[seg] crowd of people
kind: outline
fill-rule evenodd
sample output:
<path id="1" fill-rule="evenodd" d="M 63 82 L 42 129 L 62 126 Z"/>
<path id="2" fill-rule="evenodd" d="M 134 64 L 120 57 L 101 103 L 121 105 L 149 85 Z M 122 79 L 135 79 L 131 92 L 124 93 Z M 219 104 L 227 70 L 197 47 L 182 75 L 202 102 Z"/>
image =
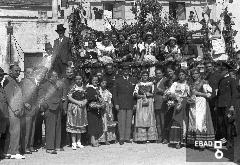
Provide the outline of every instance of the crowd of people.
<path id="1" fill-rule="evenodd" d="M 94 33 L 90 35 L 89 39 L 80 53 L 89 63 L 101 62 L 105 64 L 105 68 L 75 70 L 71 63 L 71 48 L 70 39 L 64 36 L 65 28 L 59 24 L 56 31 L 60 34 L 52 49 L 51 44 L 46 44 L 46 54 L 41 67 L 26 68 L 24 77 L 19 83 L 20 68 L 16 63 L 10 66 L 9 76 L 0 68 L 0 81 L 4 82 L 0 89 L 0 110 L 0 120 L 1 150 L 2 158 L 25 159 L 24 154 L 30 154 L 38 151 L 38 147 L 44 147 L 47 153 L 54 154 L 63 151 L 65 146 L 71 146 L 73 150 L 81 149 L 90 144 L 93 148 L 102 145 L 109 145 L 119 142 L 120 146 L 126 143 L 160 143 L 172 145 L 178 149 L 182 147 L 194 146 L 195 141 L 209 141 L 220 140 L 230 148 L 233 144 L 233 139 L 237 132 L 238 122 L 237 118 L 239 97 L 239 75 L 235 68 L 227 62 L 223 62 L 219 65 L 211 61 L 196 61 L 198 56 L 195 46 L 187 45 L 181 49 L 177 44 L 177 39 L 172 36 L 165 45 L 158 46 L 153 39 L 152 33 L 148 32 L 143 43 L 139 43 L 138 34 L 133 34 L 128 41 L 124 34 L 108 36 L 104 36 L 100 42 Z M 148 68 L 142 68 L 141 74 L 135 74 L 134 69 L 125 62 L 149 61 L 170 61 L 163 66 L 152 66 Z M 42 123 L 45 123 L 45 140 L 42 139 Z M 114 61 L 122 63 L 121 68 L 117 68 L 113 65 Z M 197 149 L 204 150 L 204 145 Z"/>

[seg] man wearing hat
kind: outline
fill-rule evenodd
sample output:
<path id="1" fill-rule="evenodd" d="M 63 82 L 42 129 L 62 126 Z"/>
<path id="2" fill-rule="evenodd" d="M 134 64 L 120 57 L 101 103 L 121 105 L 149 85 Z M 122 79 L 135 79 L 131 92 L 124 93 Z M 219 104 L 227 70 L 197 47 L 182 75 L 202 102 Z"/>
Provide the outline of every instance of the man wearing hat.
<path id="1" fill-rule="evenodd" d="M 20 135 L 20 119 L 22 115 L 23 111 L 22 110 L 23 108 L 22 91 L 20 84 L 17 79 L 19 77 L 21 69 L 20 68 L 17 63 L 12 64 L 14 65 L 10 65 L 10 73 L 8 77 L 6 77 L 6 78 L 3 84 L 4 84 L 4 89 L 6 93 L 8 106 L 9 118 L 10 126 L 9 130 L 10 136 L 9 146 L 8 153 L 9 154 L 11 155 L 11 159 L 25 159 L 25 157 L 19 154 L 19 150 L 20 146 L 19 147 Z"/>
<path id="2" fill-rule="evenodd" d="M 54 41 L 53 54 L 53 70 L 57 70 L 56 71 L 59 75 L 63 75 L 65 72 L 66 68 L 71 60 L 71 42 L 69 38 L 65 36 L 64 35 L 66 28 L 63 27 L 63 24 L 59 24 L 58 26 L 57 24 L 57 28 L 56 32 L 59 34 L 59 38 Z"/>
<path id="3" fill-rule="evenodd" d="M 230 134 L 230 126 L 231 126 L 228 122 L 228 117 L 227 115 L 228 111 L 234 111 L 235 101 L 237 93 L 236 92 L 236 83 L 234 79 L 229 75 L 229 70 L 233 68 L 226 62 L 222 62 L 221 76 L 222 76 L 220 80 L 219 80 L 217 92 L 217 100 L 216 109 L 217 123 L 216 140 L 220 140 L 224 143 L 228 143 L 226 144 L 230 147 L 232 144 L 231 140 L 232 138 Z"/>
<path id="4" fill-rule="evenodd" d="M 5 75 L 7 75 L 1 67 L 0 68 L 0 159 L 2 156 L 2 154 L 6 154 L 8 149 L 8 146 L 7 139 L 9 139 L 9 125 L 10 127 L 9 120 L 9 116 L 7 100 L 7 96 L 4 89 L 1 84 Z"/>
<path id="5" fill-rule="evenodd" d="M 114 99 L 115 107 L 118 112 L 118 119 L 119 139 L 119 144 L 122 145 L 126 142 L 130 142 L 131 129 L 131 125 L 133 113 L 133 108 L 136 103 L 133 96 L 134 89 L 136 84 L 136 80 L 132 77 L 130 77 L 130 70 L 129 66 L 125 65 L 124 67 L 123 65 L 123 75 L 122 75 L 116 79 L 114 86 L 113 99 Z"/>

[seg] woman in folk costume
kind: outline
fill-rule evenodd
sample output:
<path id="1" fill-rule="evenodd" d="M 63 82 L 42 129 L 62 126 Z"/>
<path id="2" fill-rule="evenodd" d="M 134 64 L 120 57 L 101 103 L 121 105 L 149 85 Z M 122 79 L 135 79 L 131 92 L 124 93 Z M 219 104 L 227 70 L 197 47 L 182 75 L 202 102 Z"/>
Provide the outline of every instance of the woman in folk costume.
<path id="1" fill-rule="evenodd" d="M 117 140 L 116 139 L 116 133 L 115 135 L 116 129 L 116 122 L 113 121 L 113 114 L 112 110 L 113 106 L 111 99 L 112 101 L 112 95 L 106 87 L 107 87 L 107 80 L 104 78 L 103 78 L 100 83 L 100 91 L 99 89 L 100 94 L 104 100 L 105 104 L 105 110 L 103 113 L 102 120 L 103 118 L 103 135 L 100 137 L 99 142 L 103 142 L 107 145 L 111 145 L 110 144 L 109 142 Z"/>
<path id="2" fill-rule="evenodd" d="M 214 129 L 211 116 L 209 105 L 207 101 L 207 98 L 211 97 L 212 89 L 206 81 L 201 79 L 200 73 L 199 69 L 193 69 L 192 74 L 193 82 L 190 88 L 191 88 L 191 94 L 192 94 L 190 107 L 189 114 L 188 132 L 187 135 L 187 143 L 190 144 L 194 145 L 195 140 L 196 141 L 213 141 L 215 138 Z"/>
<path id="3" fill-rule="evenodd" d="M 75 150 L 76 150 L 77 146 L 79 148 L 84 148 L 84 147 L 81 143 L 81 134 L 86 132 L 86 127 L 88 124 L 87 118 L 86 103 L 87 103 L 86 96 L 86 90 L 84 86 L 83 85 L 83 79 L 81 75 L 77 75 L 75 78 L 75 83 L 70 90 L 69 94 L 68 95 L 69 102 L 67 116 L 67 132 L 71 133 L 72 139 L 72 149 Z"/>
<path id="4" fill-rule="evenodd" d="M 147 71 L 143 71 L 142 74 L 142 78 L 140 82 L 135 86 L 135 89 L 133 94 L 137 97 L 137 103 L 135 119 L 135 124 L 134 141 L 139 142 L 156 141 L 158 136 L 157 134 L 156 123 L 155 117 L 153 100 L 154 86 L 153 82 L 148 81 L 149 77 L 149 73 Z"/>
<path id="5" fill-rule="evenodd" d="M 104 64 L 111 63 L 116 59 L 115 53 L 115 49 L 111 42 L 110 41 L 109 36 L 105 35 L 103 38 L 102 42 L 97 46 L 98 52 L 98 60 L 104 63 Z"/>
<path id="6" fill-rule="evenodd" d="M 166 45 L 165 50 L 166 55 L 165 56 L 165 60 L 170 61 L 180 61 L 182 57 L 181 56 L 181 51 L 178 45 L 177 44 L 177 39 L 173 37 L 170 37 L 168 41 L 164 44 Z"/>
<path id="7" fill-rule="evenodd" d="M 91 143 L 93 147 L 98 147 L 99 145 L 98 139 L 102 136 L 103 132 L 103 124 L 102 117 L 104 106 L 105 105 L 103 99 L 100 94 L 98 86 L 98 82 L 99 80 L 97 76 L 95 75 L 90 77 L 90 81 L 88 85 L 87 86 L 86 94 L 87 102 L 87 110 L 88 128 L 88 134 L 90 135 L 91 139 Z"/>
<path id="8" fill-rule="evenodd" d="M 169 135 L 169 143 L 172 144 L 176 144 L 176 148 L 179 149 L 181 148 L 181 143 L 184 143 L 186 136 L 185 138 L 186 130 L 186 112 L 187 96 L 188 98 L 190 92 L 190 88 L 188 84 L 187 83 L 186 78 L 187 74 L 185 70 L 180 70 L 179 75 L 179 79 L 178 81 L 173 83 L 170 88 L 166 91 L 166 95 L 167 95 L 170 101 L 168 102 L 168 106 L 172 106 L 174 109 L 171 127 Z"/>
<path id="9" fill-rule="evenodd" d="M 147 32 L 145 38 L 145 42 L 143 44 L 144 49 L 140 60 L 143 61 L 147 62 L 154 63 L 158 61 L 156 58 L 156 52 L 157 48 L 156 44 L 153 40 L 153 34 L 151 32 Z M 150 70 L 150 77 L 154 77 L 155 75 L 155 67 L 151 67 Z"/>

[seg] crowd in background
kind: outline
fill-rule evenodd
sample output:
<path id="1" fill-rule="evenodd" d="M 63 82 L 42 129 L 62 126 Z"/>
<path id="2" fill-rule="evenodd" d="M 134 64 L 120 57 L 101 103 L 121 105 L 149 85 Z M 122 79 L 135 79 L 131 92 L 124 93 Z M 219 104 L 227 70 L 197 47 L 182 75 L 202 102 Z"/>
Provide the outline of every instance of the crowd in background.
<path id="1" fill-rule="evenodd" d="M 86 45 L 81 51 L 81 56 L 91 63 L 100 62 L 105 63 L 105 68 L 76 71 L 71 64 L 71 46 L 69 38 L 64 36 L 65 28 L 59 24 L 56 30 L 59 34 L 59 39 L 55 40 L 53 49 L 50 44 L 46 44 L 46 50 L 47 54 L 44 58 L 41 67 L 26 68 L 24 78 L 19 82 L 20 69 L 17 64 L 11 65 L 9 75 L 0 70 L 0 81 L 4 81 L 0 88 L 1 110 L 0 130 L 1 140 L 1 152 L 4 158 L 24 159 L 24 154 L 30 154 L 37 151 L 38 147 L 44 147 L 47 153 L 54 154 L 64 150 L 64 146 L 71 146 L 73 150 L 80 149 L 89 144 L 94 147 L 102 145 L 109 145 L 119 142 L 120 146 L 126 143 L 160 143 L 172 145 L 178 149 L 184 146 L 194 146 L 194 141 L 209 141 L 220 140 L 230 148 L 233 144 L 233 137 L 237 135 L 239 100 L 239 76 L 237 70 L 227 62 L 215 63 L 211 61 L 200 61 L 195 62 L 198 56 L 196 47 L 192 45 L 187 45 L 183 48 L 178 47 L 176 38 L 171 37 L 165 45 L 157 46 L 150 31 L 147 33 L 144 42 L 139 43 L 138 34 L 133 34 L 128 41 L 124 35 L 105 35 L 100 42 L 92 32 Z M 136 62 L 139 61 L 170 61 L 162 66 L 152 66 L 148 68 L 142 68 L 141 74 L 135 74 L 134 69 L 124 62 Z M 42 139 L 42 126 L 43 122 L 45 126 L 45 140 Z M 115 68 L 113 62 L 122 62 L 121 68 Z M 205 149 L 201 145 L 199 149 Z"/>

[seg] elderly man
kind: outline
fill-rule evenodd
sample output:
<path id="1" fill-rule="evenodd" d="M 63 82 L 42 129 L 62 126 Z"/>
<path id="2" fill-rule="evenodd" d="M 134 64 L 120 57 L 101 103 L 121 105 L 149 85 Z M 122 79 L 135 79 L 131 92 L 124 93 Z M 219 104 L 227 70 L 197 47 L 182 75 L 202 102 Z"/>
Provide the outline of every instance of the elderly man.
<path id="1" fill-rule="evenodd" d="M 6 93 L 7 97 L 8 106 L 9 118 L 10 126 L 9 130 L 10 134 L 10 140 L 8 154 L 11 154 L 11 159 L 25 159 L 25 157 L 19 154 L 19 150 L 20 132 L 20 119 L 22 115 L 23 103 L 22 96 L 22 92 L 20 84 L 17 79 L 19 77 L 21 69 L 20 68 L 17 64 L 15 64 L 10 66 L 10 73 L 8 77 L 6 77 L 6 78 L 3 84 L 4 84 L 4 89 Z"/>
<path id="2" fill-rule="evenodd" d="M 26 68 L 25 77 L 26 78 L 22 79 L 21 84 L 23 96 L 24 110 L 25 113 L 21 120 L 21 135 L 22 149 L 25 154 L 30 154 L 33 152 L 38 152 L 33 147 L 34 140 L 35 128 L 36 114 L 38 109 L 37 104 L 37 95 L 38 85 L 35 80 L 34 76 L 34 72 L 32 68 Z"/>
<path id="3" fill-rule="evenodd" d="M 2 88 L 1 82 L 2 82 L 4 77 L 6 74 L 2 68 L 0 66 L 0 137 L 1 141 L 0 146 L 0 157 L 2 157 L 2 154 L 6 154 L 7 153 L 9 136 L 9 116 L 7 100 L 7 96 L 5 92 L 3 86 Z"/>
<path id="4" fill-rule="evenodd" d="M 63 24 L 59 24 L 58 26 L 57 24 L 57 28 L 56 32 L 59 34 L 59 38 L 54 41 L 53 52 L 53 70 L 54 70 L 60 75 L 58 76 L 62 75 L 61 76 L 65 74 L 66 67 L 68 66 L 69 61 L 71 61 L 71 48 L 70 39 L 64 35 L 66 28 L 63 27 Z"/>
<path id="5" fill-rule="evenodd" d="M 41 109 L 45 112 L 46 128 L 46 152 L 52 154 L 57 154 L 56 150 L 60 150 L 61 136 L 61 111 L 62 107 L 63 89 L 61 85 L 58 80 L 58 75 L 56 71 L 51 71 L 49 74 L 49 79 L 41 85 L 39 90 L 40 102 Z"/>

